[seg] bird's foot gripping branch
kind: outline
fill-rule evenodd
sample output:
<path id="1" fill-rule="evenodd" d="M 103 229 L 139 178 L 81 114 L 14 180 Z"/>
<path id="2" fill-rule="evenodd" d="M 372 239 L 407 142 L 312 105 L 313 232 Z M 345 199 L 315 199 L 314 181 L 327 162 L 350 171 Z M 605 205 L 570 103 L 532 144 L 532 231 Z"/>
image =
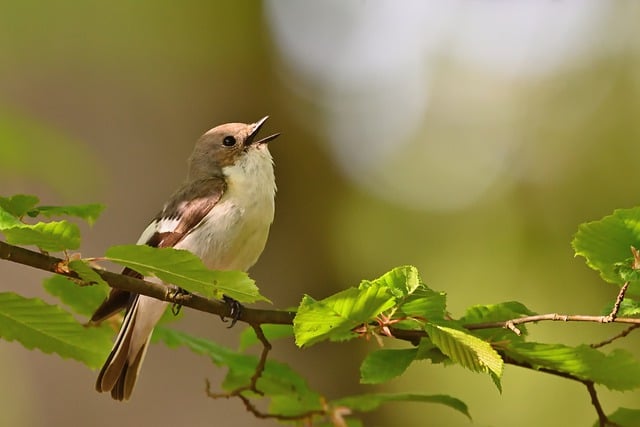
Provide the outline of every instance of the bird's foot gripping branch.
<path id="1" fill-rule="evenodd" d="M 446 295 L 427 286 L 413 266 L 398 267 L 374 280 L 367 280 L 320 301 L 306 295 L 296 311 L 243 309 L 237 320 L 250 326 L 241 333 L 241 349 L 231 349 L 171 328 L 174 315 L 165 314 L 152 339 L 173 348 L 184 346 L 227 369 L 222 392 L 207 382 L 207 394 L 213 398 L 238 398 L 255 417 L 289 421 L 322 422 L 344 427 L 360 412 L 376 410 L 383 402 L 412 401 L 442 404 L 469 417 L 467 406 L 455 397 L 412 390 L 399 393 L 368 393 L 331 399 L 310 388 L 302 373 L 270 358 L 271 341 L 293 337 L 298 346 L 305 347 L 324 341 L 368 340 L 382 344 L 387 339 L 406 343 L 404 347 L 389 349 L 377 347 L 364 358 L 359 372 L 363 385 L 384 383 L 400 375 L 415 361 L 430 361 L 432 365 L 455 364 L 485 375 L 500 389 L 505 365 L 512 365 L 582 383 L 595 410 L 596 425 L 640 425 L 640 409 L 620 408 L 613 411 L 603 408 L 597 393 L 598 386 L 620 391 L 640 388 L 640 364 L 629 352 L 619 349 L 604 351 L 619 340 L 630 339 L 630 333 L 640 325 L 640 257 L 635 249 L 640 247 L 640 208 L 618 210 L 601 220 L 581 225 L 572 243 L 576 254 L 584 257 L 588 265 L 599 272 L 604 281 L 618 286 L 619 291 L 607 302 L 601 315 L 548 313 L 537 314 L 518 301 L 469 307 L 461 317 L 454 317 L 447 312 Z M 112 289 L 144 295 L 221 316 L 229 316 L 229 306 L 220 300 L 224 294 L 244 304 L 266 299 L 246 273 L 207 270 L 198 258 L 187 251 L 132 245 L 110 247 L 102 257 L 85 258 L 67 253 L 80 248 L 80 232 L 70 217 L 94 222 L 103 208 L 99 205 L 53 207 L 39 205 L 35 196 L 20 195 L 0 199 L 0 229 L 5 241 L 0 241 L 0 258 L 56 273 L 44 281 L 44 288 L 61 302 L 54 305 L 13 292 L 0 292 L 0 337 L 19 342 L 25 347 L 80 361 L 90 368 L 100 368 L 111 349 L 115 325 L 105 322 L 87 328 L 76 320 L 77 315 L 89 317 Z M 606 329 L 619 322 L 628 327 L 612 334 L 607 340 L 575 346 L 536 342 L 526 326 L 540 321 L 596 322 Z M 99 267 L 102 260 L 118 263 L 150 280 L 143 280 L 132 274 L 115 274 Z M 175 285 L 189 292 L 189 297 L 176 301 Z M 251 354 L 251 348 L 258 344 L 262 349 L 257 357 Z M 268 410 L 261 410 L 260 399 L 268 399 Z M 58 221 L 47 220 L 52 216 L 67 217 Z M 35 246 L 39 251 L 28 250 L 22 246 Z M 48 254 L 54 252 L 63 253 L 58 258 Z"/>

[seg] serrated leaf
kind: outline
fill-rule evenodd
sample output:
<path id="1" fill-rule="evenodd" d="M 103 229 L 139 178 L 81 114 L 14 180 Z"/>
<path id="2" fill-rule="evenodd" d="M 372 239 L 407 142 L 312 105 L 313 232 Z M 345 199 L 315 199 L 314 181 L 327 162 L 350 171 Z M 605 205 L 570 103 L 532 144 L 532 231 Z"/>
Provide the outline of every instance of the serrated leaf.
<path id="1" fill-rule="evenodd" d="M 221 298 L 223 294 L 240 302 L 249 303 L 261 300 L 270 301 L 260 294 L 255 283 L 245 272 L 233 271 L 217 271 L 206 269 L 200 258 L 188 251 L 171 248 L 155 248 L 144 245 L 122 245 L 109 248 L 106 252 L 106 259 L 134 270 L 145 276 L 154 276 L 164 281 L 178 286 L 188 291 L 198 293 L 209 298 Z"/>
<path id="2" fill-rule="evenodd" d="M 536 313 L 530 310 L 522 303 L 515 301 L 509 301 L 501 303 L 486 305 L 475 305 L 468 308 L 465 314 L 460 320 L 461 322 L 468 323 L 475 323 L 486 322 L 503 321 L 516 318 L 535 315 Z"/>
<path id="3" fill-rule="evenodd" d="M 640 410 L 636 409 L 622 408 L 618 408 L 615 412 L 607 416 L 608 420 L 612 423 L 619 427 L 636 427 L 640 425 Z M 596 420 L 593 425 L 593 427 L 599 427 L 600 425 L 599 420 Z"/>
<path id="4" fill-rule="evenodd" d="M 394 305 L 395 301 L 389 290 L 385 285 L 374 284 L 365 288 L 360 288 L 351 293 L 349 289 L 345 292 L 340 292 L 322 300 L 329 305 L 341 316 L 349 319 L 355 322 L 360 323 L 370 320 L 379 314 L 390 308 Z"/>
<path id="5" fill-rule="evenodd" d="M 430 395 L 406 393 L 393 394 L 391 393 L 381 393 L 377 394 L 365 394 L 347 397 L 335 400 L 329 403 L 333 406 L 343 406 L 356 411 L 367 412 L 377 409 L 381 404 L 391 402 L 423 402 L 443 404 L 463 414 L 471 419 L 467 406 L 465 403 L 458 399 L 447 395 Z"/>
<path id="6" fill-rule="evenodd" d="M 264 324 L 260 326 L 265 336 L 269 342 L 273 342 L 275 340 L 290 337 L 294 335 L 292 325 L 270 324 Z M 244 350 L 254 345 L 262 343 L 258 339 L 253 328 L 251 327 L 246 327 L 240 335 L 240 342 L 239 346 L 240 350 Z"/>
<path id="7" fill-rule="evenodd" d="M 418 348 L 410 348 L 408 349 L 385 349 L 374 351 L 367 356 L 360 367 L 360 382 L 364 384 L 377 384 L 385 382 L 402 374 L 415 359 L 418 353 Z"/>
<path id="8" fill-rule="evenodd" d="M 79 361 L 92 368 L 97 368 L 103 363 L 112 345 L 112 331 L 109 327 L 100 328 L 96 327 L 88 328 L 81 325 L 67 312 L 56 306 L 47 304 L 39 299 L 29 299 L 10 292 L 0 293 L 0 337 L 9 341 L 17 341 L 30 350 L 36 348 L 48 354 L 55 353 L 64 358 L 71 358 Z"/>
<path id="9" fill-rule="evenodd" d="M 384 311 L 392 307 L 396 302 L 387 287 L 372 283 L 371 285 L 360 289 L 350 288 L 319 301 L 308 296 L 304 297 L 298 309 L 294 322 L 294 329 L 297 346 L 311 345 L 326 339 L 337 340 L 345 340 L 358 336 L 350 330 L 359 325 L 368 322 Z"/>
<path id="10" fill-rule="evenodd" d="M 572 242 L 572 246 L 576 254 L 584 257 L 588 266 L 598 271 L 604 280 L 611 283 L 620 284 L 625 281 L 616 270 L 616 264 L 625 262 L 632 256 L 630 246 L 640 248 L 640 206 L 629 209 L 619 209 L 614 211 L 612 215 L 607 216 L 598 221 L 589 222 L 581 224 Z"/>
<path id="11" fill-rule="evenodd" d="M 525 316 L 530 316 L 536 314 L 519 302 L 515 301 L 511 301 L 502 303 L 487 305 L 475 305 L 468 308 L 465 314 L 458 322 L 466 325 L 471 324 L 489 322 L 500 322 Z M 501 327 L 490 329 L 480 329 L 471 331 L 473 334 L 491 342 L 506 340 L 518 340 L 522 341 L 527 334 L 527 330 L 525 325 L 518 325 L 518 329 L 523 333 L 520 337 L 508 329 Z"/>
<path id="12" fill-rule="evenodd" d="M 23 223 L 2 229 L 2 231 L 8 243 L 16 245 L 34 245 L 48 252 L 53 252 L 78 249 L 80 245 L 80 231 L 77 225 L 65 220 L 45 223 L 43 221 L 33 225 L 23 224 Z"/>
<path id="13" fill-rule="evenodd" d="M 631 353 L 621 349 L 616 349 L 607 355 L 599 350 L 586 345 L 571 347 L 558 344 L 549 344 L 526 342 L 522 343 L 512 343 L 506 351 L 506 355 L 519 362 L 523 362 L 536 369 L 546 368 L 570 374 L 584 380 L 589 380 L 613 390 L 621 391 L 634 389 L 640 386 L 640 364 L 636 361 Z"/>
<path id="14" fill-rule="evenodd" d="M 362 281 L 359 287 L 361 289 L 374 285 L 387 288 L 390 293 L 395 297 L 398 310 L 396 317 L 402 316 L 421 317 L 432 320 L 439 320 L 444 318 L 446 311 L 446 294 L 442 292 L 437 292 L 431 289 L 422 282 L 417 269 L 413 266 L 408 265 L 395 268 L 376 279 L 371 281 L 366 280 Z"/>
<path id="15" fill-rule="evenodd" d="M 395 268 L 376 279 L 371 281 L 365 280 L 360 284 L 360 288 L 364 288 L 372 285 L 376 285 L 380 287 L 386 287 L 393 296 L 397 298 L 401 298 L 411 294 L 421 285 L 421 280 L 417 268 L 408 265 Z"/>
<path id="16" fill-rule="evenodd" d="M 105 206 L 101 204 L 86 204 L 82 205 L 58 206 L 39 206 L 28 211 L 28 215 L 32 217 L 40 215 L 47 217 L 58 216 L 71 216 L 80 218 L 86 221 L 89 225 L 93 225 L 102 212 L 105 208 Z"/>
<path id="17" fill-rule="evenodd" d="M 503 371 L 504 362 L 498 353 L 492 348 L 490 344 L 479 338 L 457 329 L 428 322 L 425 326 L 425 330 L 429 336 L 431 342 L 454 361 L 471 370 L 477 372 L 484 372 L 493 374 L 496 378 L 500 378 Z"/>
<path id="18" fill-rule="evenodd" d="M 443 292 L 438 292 L 425 287 L 421 287 L 405 298 L 399 305 L 399 310 L 401 314 L 412 317 L 420 317 L 430 321 L 443 320 L 446 314 L 446 294 Z"/>
<path id="19" fill-rule="evenodd" d="M 43 280 L 43 286 L 48 293 L 60 299 L 61 302 L 68 306 L 75 312 L 85 316 L 90 317 L 98 306 L 102 303 L 109 293 L 109 287 L 104 285 L 81 286 L 65 276 L 54 275 Z"/>
<path id="20" fill-rule="evenodd" d="M 336 340 L 347 339 L 355 335 L 351 331 L 358 323 L 345 318 L 335 311 L 331 305 L 321 301 L 314 300 L 311 296 L 305 295 L 302 300 L 293 323 L 294 329 L 295 339 L 297 346 L 312 345 L 326 339 L 332 339 Z M 354 295 L 358 292 L 354 287 L 346 291 Z"/>
<path id="21" fill-rule="evenodd" d="M 30 210 L 34 208 L 39 201 L 38 197 L 31 195 L 18 194 L 10 197 L 0 197 L 0 208 L 1 208 L 12 215 L 18 218 L 22 217 Z"/>

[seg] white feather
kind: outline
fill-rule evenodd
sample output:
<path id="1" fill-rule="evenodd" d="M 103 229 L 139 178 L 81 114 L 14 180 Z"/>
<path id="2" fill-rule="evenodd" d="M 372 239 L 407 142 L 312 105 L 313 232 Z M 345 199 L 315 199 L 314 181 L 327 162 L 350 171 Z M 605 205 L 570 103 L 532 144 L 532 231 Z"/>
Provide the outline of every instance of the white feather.
<path id="1" fill-rule="evenodd" d="M 191 232 L 177 244 L 176 248 L 189 250 L 199 256 L 208 268 L 220 270 L 234 270 L 247 271 L 257 260 L 265 246 L 270 225 L 274 217 L 274 196 L 276 189 L 271 157 L 265 145 L 250 151 L 234 165 L 225 167 L 223 171 L 226 176 L 227 190 L 219 202 Z"/>
<path id="2" fill-rule="evenodd" d="M 161 233 L 174 231 L 179 223 L 179 218 L 164 218 L 152 221 L 146 228 L 141 235 L 137 242 L 138 245 L 142 245 L 147 243 L 152 236 L 157 232 Z"/>

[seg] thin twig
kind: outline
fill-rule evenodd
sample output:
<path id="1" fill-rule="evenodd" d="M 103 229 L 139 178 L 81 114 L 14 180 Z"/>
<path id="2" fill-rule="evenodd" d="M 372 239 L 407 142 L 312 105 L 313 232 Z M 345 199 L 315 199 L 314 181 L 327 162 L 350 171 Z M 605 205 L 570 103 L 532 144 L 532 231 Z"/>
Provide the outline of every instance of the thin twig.
<path id="1" fill-rule="evenodd" d="M 520 317 L 503 321 L 475 323 L 463 325 L 469 330 L 500 328 L 509 328 L 509 325 L 514 325 L 543 321 L 581 322 L 610 323 L 640 324 L 640 318 L 617 317 L 614 319 L 610 320 L 609 315 L 604 316 L 586 315 L 570 315 L 553 313 L 544 314 Z"/>
<path id="2" fill-rule="evenodd" d="M 619 311 L 621 305 L 624 299 L 627 290 L 629 286 L 629 282 L 628 281 L 624 283 L 619 292 L 611 312 L 608 316 L 606 316 L 607 323 L 611 322 L 615 320 Z"/>
<path id="3" fill-rule="evenodd" d="M 609 344 L 613 342 L 614 340 L 626 337 L 626 336 L 634 330 L 640 328 L 640 324 L 633 324 L 617 334 L 608 339 L 602 341 L 598 343 L 591 344 L 590 346 L 593 348 L 599 348 Z"/>
<path id="4" fill-rule="evenodd" d="M 242 393 L 249 391 L 263 396 L 263 392 L 257 388 L 257 383 L 264 372 L 266 366 L 267 358 L 272 346 L 266 337 L 260 325 L 255 324 L 251 324 L 255 332 L 257 337 L 262 344 L 263 348 L 256 368 L 248 384 L 226 393 L 216 393 L 212 392 L 210 382 L 206 379 L 206 392 L 208 396 L 214 399 L 226 398 L 227 399 L 235 397 L 239 398 L 243 403 L 246 409 L 258 418 L 265 419 L 276 419 L 286 421 L 300 421 L 309 420 L 315 415 L 326 415 L 326 410 L 314 410 L 295 415 L 288 415 L 276 414 L 260 411 L 254 404 L 249 397 Z"/>
<path id="5" fill-rule="evenodd" d="M 630 324 L 634 327 L 628 329 L 632 330 L 640 327 L 640 318 L 617 317 L 613 320 L 609 320 L 609 315 L 604 316 L 586 315 L 570 315 L 554 313 L 549 313 L 509 319 L 503 321 L 472 323 L 463 325 L 464 328 L 468 330 L 493 329 L 502 328 L 508 329 L 519 335 L 521 332 L 515 325 L 545 321 L 578 322 L 607 323 L 613 323 Z M 421 339 L 427 337 L 426 331 L 420 330 L 411 330 L 395 328 L 389 328 L 392 335 L 395 338 L 410 342 L 415 345 L 418 345 Z"/>
<path id="6" fill-rule="evenodd" d="M 266 366 L 268 354 L 271 351 L 272 347 L 271 343 L 268 341 L 260 325 L 255 324 L 251 324 L 251 325 L 255 332 L 257 337 L 263 346 L 259 362 L 249 384 L 249 389 L 263 396 L 263 392 L 257 389 L 257 381 L 262 375 Z"/>

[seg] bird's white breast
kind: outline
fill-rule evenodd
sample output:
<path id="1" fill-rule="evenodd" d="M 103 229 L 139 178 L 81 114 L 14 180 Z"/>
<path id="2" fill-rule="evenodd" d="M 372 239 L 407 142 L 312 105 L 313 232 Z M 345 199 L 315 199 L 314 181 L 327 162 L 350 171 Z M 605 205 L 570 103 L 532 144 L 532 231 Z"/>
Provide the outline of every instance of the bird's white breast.
<path id="1" fill-rule="evenodd" d="M 245 271 L 255 263 L 263 250 L 267 239 L 269 229 L 274 217 L 274 198 L 276 190 L 272 160 L 266 146 L 253 147 L 234 165 L 225 167 L 222 172 L 226 175 L 227 189 L 222 197 L 195 229 L 176 245 L 177 248 L 190 250 L 200 257 L 208 268 L 222 270 L 238 270 Z"/>

